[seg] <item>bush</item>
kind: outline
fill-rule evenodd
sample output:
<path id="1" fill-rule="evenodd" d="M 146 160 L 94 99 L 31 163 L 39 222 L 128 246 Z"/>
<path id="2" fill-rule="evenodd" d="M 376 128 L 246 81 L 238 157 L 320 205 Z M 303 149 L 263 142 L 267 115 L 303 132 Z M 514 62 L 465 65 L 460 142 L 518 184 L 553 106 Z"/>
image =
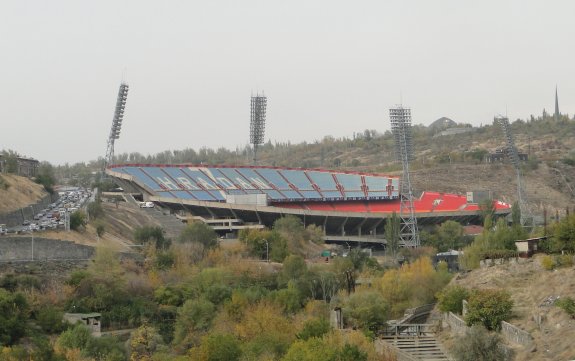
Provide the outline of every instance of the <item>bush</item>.
<path id="1" fill-rule="evenodd" d="M 546 270 L 552 270 L 554 269 L 556 265 L 554 260 L 552 256 L 548 255 L 546 255 L 541 258 L 541 263 L 542 267 Z"/>
<path id="2" fill-rule="evenodd" d="M 513 305 L 510 295 L 505 291 L 489 289 L 485 290 L 474 290 L 471 294 L 468 301 L 468 311 L 465 317 L 465 320 L 468 326 L 471 326 L 479 323 L 489 330 L 499 330 L 501 327 L 501 321 L 509 319 Z"/>
<path id="3" fill-rule="evenodd" d="M 569 254 L 566 254 L 562 255 L 558 255 L 556 258 L 556 260 L 557 266 L 562 267 L 569 267 L 573 266 L 573 255 Z"/>
<path id="4" fill-rule="evenodd" d="M 106 228 L 104 223 L 100 221 L 97 221 L 95 224 L 96 229 L 96 233 L 98 237 L 102 237 L 105 233 Z"/>
<path id="5" fill-rule="evenodd" d="M 309 320 L 304 323 L 302 331 L 301 331 L 296 335 L 298 339 L 307 340 L 313 337 L 321 337 L 326 334 L 330 331 L 330 326 L 328 321 L 324 318 L 317 319 L 313 319 Z"/>
<path id="6" fill-rule="evenodd" d="M 512 354 L 506 350 L 503 346 L 500 336 L 494 333 L 489 333 L 485 328 L 480 325 L 475 325 L 463 336 L 458 339 L 452 352 L 456 361 L 475 361 L 479 360 L 484 361 L 497 361 L 512 360 Z"/>
<path id="7" fill-rule="evenodd" d="M 565 297 L 567 298 L 562 298 L 558 299 L 555 303 L 556 306 L 559 307 L 569 314 L 568 315 L 572 318 L 575 318 L 575 301 L 571 298 L 569 297 Z"/>
<path id="8" fill-rule="evenodd" d="M 459 286 L 451 286 L 446 288 L 437 295 L 439 309 L 443 312 L 452 312 L 458 314 L 462 314 L 462 308 L 463 300 L 468 299 L 469 293 L 467 289 L 463 287 Z"/>
<path id="9" fill-rule="evenodd" d="M 86 214 L 82 211 L 75 211 L 77 212 L 73 212 L 70 216 L 70 228 L 73 230 L 77 230 L 81 227 L 85 226 L 86 222 Z"/>

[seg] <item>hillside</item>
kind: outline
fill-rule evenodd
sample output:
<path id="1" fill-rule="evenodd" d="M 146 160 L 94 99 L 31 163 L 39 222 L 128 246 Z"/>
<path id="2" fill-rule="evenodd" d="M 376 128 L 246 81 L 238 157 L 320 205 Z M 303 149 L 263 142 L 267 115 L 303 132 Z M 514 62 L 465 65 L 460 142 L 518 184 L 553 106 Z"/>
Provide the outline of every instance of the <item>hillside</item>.
<path id="1" fill-rule="evenodd" d="M 9 174 L 2 174 L 0 176 L 6 186 L 0 186 L 0 213 L 7 213 L 37 202 L 44 197 L 48 195 L 43 186 L 34 182 L 28 178 Z"/>
<path id="2" fill-rule="evenodd" d="M 95 246 L 100 242 L 103 242 L 114 247 L 122 251 L 127 251 L 131 249 L 134 229 L 147 225 L 156 226 L 161 226 L 155 220 L 139 209 L 124 203 L 119 203 L 117 208 L 113 203 L 102 203 L 104 210 L 104 216 L 101 220 L 105 227 L 105 233 L 101 238 L 97 237 L 95 228 L 93 223 L 87 226 L 86 229 L 80 232 L 72 231 L 68 232 L 62 231 L 46 231 L 41 235 L 47 238 L 66 240 L 73 241 L 80 244 Z"/>
<path id="3" fill-rule="evenodd" d="M 514 318 L 509 322 L 529 332 L 533 337 L 537 348 L 533 353 L 518 348 L 516 361 L 528 360 L 567 360 L 575 358 L 575 349 L 572 344 L 575 339 L 575 320 L 569 318 L 565 312 L 552 304 L 549 300 L 559 297 L 568 297 L 575 298 L 575 267 L 564 268 L 553 271 L 547 271 L 542 268 L 540 262 L 540 257 L 535 257 L 524 264 L 505 264 L 477 270 L 464 274 L 458 274 L 452 283 L 469 288 L 485 289 L 489 288 L 504 289 L 510 293 L 514 303 Z M 542 320 L 539 325 L 534 321 L 538 318 Z M 447 345 L 454 340 L 446 340 Z"/>

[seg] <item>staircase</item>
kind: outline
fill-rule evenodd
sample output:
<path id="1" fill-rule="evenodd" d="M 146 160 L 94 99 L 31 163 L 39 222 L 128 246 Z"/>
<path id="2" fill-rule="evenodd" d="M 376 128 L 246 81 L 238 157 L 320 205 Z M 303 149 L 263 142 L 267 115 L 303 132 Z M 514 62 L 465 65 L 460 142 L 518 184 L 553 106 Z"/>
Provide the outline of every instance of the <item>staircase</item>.
<path id="1" fill-rule="evenodd" d="M 414 336 L 403 335 L 399 336 L 383 336 L 382 343 L 393 347 L 391 348 L 399 352 L 397 352 L 398 361 L 414 361 L 418 360 L 433 361 L 449 361 L 450 359 L 444 352 L 441 347 L 440 343 L 436 340 L 434 336 Z"/>
<path id="2" fill-rule="evenodd" d="M 153 218 L 159 223 L 160 223 L 165 232 L 166 238 L 175 239 L 179 236 L 185 227 L 185 224 L 174 215 L 170 214 L 164 214 L 164 210 L 156 204 L 155 208 L 140 208 L 140 202 L 136 201 L 132 195 L 124 193 L 124 197 L 128 204 L 129 204 L 140 209 L 140 211 L 144 212 Z"/>
<path id="3" fill-rule="evenodd" d="M 164 214 L 162 210 L 157 206 L 153 208 L 141 208 L 141 210 L 148 214 L 161 224 L 165 232 L 166 238 L 175 239 L 179 236 L 184 229 L 186 225 L 181 221 L 174 215 L 170 214 Z"/>
<path id="4" fill-rule="evenodd" d="M 389 325 L 383 332 L 382 337 L 379 341 L 379 348 L 386 346 L 397 354 L 398 361 L 446 361 L 450 359 L 444 352 L 439 342 L 434 335 L 434 326 L 430 324 L 402 323 Z"/>

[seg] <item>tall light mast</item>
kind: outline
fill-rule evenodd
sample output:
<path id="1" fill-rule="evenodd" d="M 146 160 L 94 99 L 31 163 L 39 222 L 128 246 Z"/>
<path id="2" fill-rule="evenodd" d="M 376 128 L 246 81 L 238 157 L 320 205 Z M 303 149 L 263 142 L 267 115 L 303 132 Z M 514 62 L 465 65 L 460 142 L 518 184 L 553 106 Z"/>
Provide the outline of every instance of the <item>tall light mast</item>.
<path id="1" fill-rule="evenodd" d="M 403 174 L 400 183 L 400 213 L 399 215 L 401 223 L 400 232 L 400 239 L 406 247 L 420 247 L 420 242 L 416 217 L 413 202 L 414 197 L 410 179 L 409 162 L 414 159 L 411 129 L 411 110 L 400 105 L 389 109 L 392 134 L 394 136 L 396 160 L 401 162 L 403 167 Z"/>
<path id="2" fill-rule="evenodd" d="M 106 168 L 113 163 L 114 153 L 114 148 L 115 140 L 119 139 L 125 108 L 129 87 L 127 83 L 122 82 L 119 88 L 112 124 L 107 143 L 107 148 L 104 162 L 103 171 L 104 174 Z"/>
<path id="3" fill-rule="evenodd" d="M 253 146 L 253 164 L 256 165 L 257 163 L 257 150 L 258 146 L 263 144 L 264 142 L 266 116 L 267 98 L 264 94 L 260 95 L 257 92 L 256 95 L 251 97 L 251 106 L 250 129 L 250 142 Z"/>

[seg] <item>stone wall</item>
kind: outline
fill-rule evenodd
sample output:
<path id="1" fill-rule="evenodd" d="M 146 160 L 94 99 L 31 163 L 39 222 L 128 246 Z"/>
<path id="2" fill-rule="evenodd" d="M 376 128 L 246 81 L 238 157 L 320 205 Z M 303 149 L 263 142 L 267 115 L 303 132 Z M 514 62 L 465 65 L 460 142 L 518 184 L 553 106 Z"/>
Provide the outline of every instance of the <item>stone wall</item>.
<path id="1" fill-rule="evenodd" d="M 90 246 L 82 245 L 69 241 L 56 240 L 37 237 L 7 237 L 5 236 L 0 238 L 0 262 L 24 261 L 37 260 L 45 261 L 48 260 L 86 260 L 92 258 L 95 252 L 94 248 Z"/>

